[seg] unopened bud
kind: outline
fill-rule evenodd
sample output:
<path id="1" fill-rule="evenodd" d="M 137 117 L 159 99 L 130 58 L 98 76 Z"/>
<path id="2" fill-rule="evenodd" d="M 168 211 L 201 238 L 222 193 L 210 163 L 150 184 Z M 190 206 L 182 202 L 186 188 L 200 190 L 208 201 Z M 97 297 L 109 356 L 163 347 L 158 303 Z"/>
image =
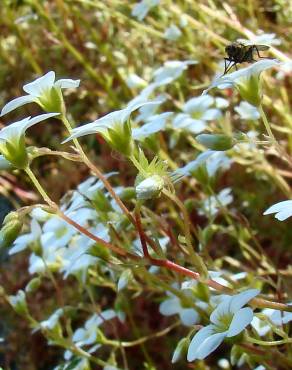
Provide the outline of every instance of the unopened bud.
<path id="1" fill-rule="evenodd" d="M 235 144 L 236 143 L 233 137 L 222 134 L 201 134 L 196 137 L 197 141 L 209 149 L 220 151 L 224 151 L 232 148 Z"/>
<path id="2" fill-rule="evenodd" d="M 10 212 L 5 218 L 3 222 L 3 225 L 0 231 L 0 248 L 5 248 L 10 247 L 15 240 L 18 236 L 21 231 L 23 224 L 23 223 L 17 212 Z"/>
<path id="3" fill-rule="evenodd" d="M 136 186 L 136 190 L 137 198 L 142 200 L 151 199 L 157 197 L 160 193 L 164 186 L 164 181 L 162 177 L 158 175 L 154 175 L 149 177 L 141 182 Z"/>

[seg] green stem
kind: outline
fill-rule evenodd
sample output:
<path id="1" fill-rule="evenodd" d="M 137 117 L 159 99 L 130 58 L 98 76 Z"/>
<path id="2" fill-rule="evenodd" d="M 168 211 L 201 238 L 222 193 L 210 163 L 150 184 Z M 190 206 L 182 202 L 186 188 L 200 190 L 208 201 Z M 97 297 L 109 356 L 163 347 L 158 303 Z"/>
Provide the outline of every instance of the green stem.
<path id="1" fill-rule="evenodd" d="M 24 170 L 30 178 L 36 188 L 42 196 L 43 198 L 54 211 L 60 217 L 65 221 L 76 228 L 80 232 L 96 242 L 101 244 L 107 248 L 115 252 L 119 255 L 126 257 L 127 256 L 134 260 L 140 259 L 139 257 L 119 247 L 107 242 L 100 238 L 96 236 L 70 218 L 60 210 L 56 204 L 51 200 L 35 176 L 29 167 Z"/>
<path id="2" fill-rule="evenodd" d="M 264 341 L 260 340 L 247 336 L 246 337 L 247 341 L 251 343 L 256 344 L 263 346 L 274 346 L 286 344 L 292 343 L 292 338 L 285 339 L 276 341 Z"/>
<path id="3" fill-rule="evenodd" d="M 183 222 L 185 234 L 186 245 L 187 247 L 193 262 L 195 266 L 198 270 L 201 275 L 206 278 L 208 277 L 208 270 L 199 254 L 195 252 L 192 243 L 192 238 L 191 234 L 190 225 L 191 223 L 189 218 L 188 213 L 184 205 L 176 195 L 172 193 L 165 189 L 164 188 L 163 193 L 178 206 L 181 211 L 183 215 Z"/>
<path id="4" fill-rule="evenodd" d="M 180 325 L 180 324 L 178 321 L 170 326 L 156 333 L 152 334 L 151 335 L 139 338 L 133 341 L 127 342 L 119 342 L 114 340 L 104 339 L 104 344 L 106 344 L 118 347 L 118 346 L 122 345 L 124 347 L 131 347 L 135 346 L 140 345 L 149 340 L 164 336 L 170 332 L 171 330 Z"/>
<path id="5" fill-rule="evenodd" d="M 57 206 L 56 205 L 50 198 L 37 179 L 34 174 L 28 166 L 25 170 L 26 174 L 27 174 L 34 185 L 38 191 L 41 195 L 45 202 L 51 207 L 56 210 Z"/>
<path id="6" fill-rule="evenodd" d="M 260 104 L 258 108 L 263 122 L 268 135 L 272 142 L 275 146 L 281 156 L 288 162 L 291 167 L 292 165 L 292 161 L 290 157 L 282 148 L 275 137 L 272 131 L 266 115 L 261 104 Z"/>
<path id="7" fill-rule="evenodd" d="M 107 179 L 102 173 L 90 160 L 84 152 L 77 138 L 73 138 L 75 139 L 72 139 L 75 146 L 79 152 L 80 155 L 83 161 L 87 166 L 94 174 L 96 176 L 101 180 L 105 187 L 114 199 L 124 213 L 133 225 L 135 226 L 135 221 L 133 217 L 118 195 L 117 195 Z M 72 128 L 66 116 L 65 112 L 63 112 L 60 118 L 68 131 L 70 135 L 71 134 Z"/>

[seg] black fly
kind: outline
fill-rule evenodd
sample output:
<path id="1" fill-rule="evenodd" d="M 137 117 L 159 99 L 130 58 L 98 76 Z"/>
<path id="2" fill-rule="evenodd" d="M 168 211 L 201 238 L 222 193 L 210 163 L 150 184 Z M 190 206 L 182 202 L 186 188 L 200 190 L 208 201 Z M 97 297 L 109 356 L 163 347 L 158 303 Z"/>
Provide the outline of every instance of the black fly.
<path id="1" fill-rule="evenodd" d="M 224 72 L 223 75 L 225 75 L 234 65 L 237 71 L 237 64 L 244 62 L 252 63 L 252 62 L 256 61 L 253 57 L 253 55 L 256 51 L 258 58 L 265 58 L 267 57 L 262 57 L 259 53 L 259 51 L 269 50 L 269 46 L 263 45 L 245 45 L 241 43 L 235 42 L 234 42 L 227 46 L 226 46 L 225 50 L 228 56 L 228 57 L 224 58 L 225 66 Z"/>

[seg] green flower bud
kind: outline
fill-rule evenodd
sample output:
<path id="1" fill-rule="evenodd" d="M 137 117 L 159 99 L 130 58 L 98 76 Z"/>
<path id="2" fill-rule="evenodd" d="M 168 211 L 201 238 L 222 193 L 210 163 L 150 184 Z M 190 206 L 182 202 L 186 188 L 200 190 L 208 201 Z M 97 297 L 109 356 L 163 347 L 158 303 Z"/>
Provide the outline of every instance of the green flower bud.
<path id="1" fill-rule="evenodd" d="M 28 154 L 25 145 L 25 133 L 27 129 L 36 124 L 48 118 L 53 117 L 60 114 L 58 113 L 49 113 L 32 117 L 34 118 L 29 117 L 6 126 L 0 130 L 0 151 L 4 158 L 14 166 L 19 169 L 25 169 L 29 163 Z"/>
<path id="2" fill-rule="evenodd" d="M 172 358 L 171 363 L 175 363 L 179 361 L 180 359 L 186 355 L 190 342 L 189 338 L 182 338 L 178 343 L 173 354 Z"/>
<path id="3" fill-rule="evenodd" d="M 209 149 L 220 151 L 224 151 L 232 148 L 235 144 L 236 143 L 233 137 L 222 134 L 201 134 L 196 137 L 197 141 Z"/>
<path id="4" fill-rule="evenodd" d="M 113 127 L 107 129 L 107 131 L 104 135 L 104 137 L 112 147 L 115 150 L 121 153 L 127 157 L 130 157 L 133 152 L 134 144 L 132 137 L 131 126 L 130 121 L 125 121 L 127 122 L 120 123 L 113 125 Z"/>
<path id="5" fill-rule="evenodd" d="M 41 283 L 41 278 L 39 277 L 35 277 L 37 278 L 34 278 L 26 285 L 25 290 L 26 293 L 32 293 L 36 291 L 40 287 Z"/>
<path id="6" fill-rule="evenodd" d="M 42 95 L 38 97 L 37 102 L 41 107 L 41 108 L 47 112 L 57 112 L 61 113 L 63 110 L 63 103 L 64 105 L 61 89 L 62 88 L 54 86 L 49 89 L 43 91 Z"/>
<path id="7" fill-rule="evenodd" d="M 130 200 L 134 198 L 135 198 L 135 188 L 133 187 L 126 187 L 128 188 L 124 188 L 119 196 L 120 196 L 121 200 L 126 201 Z"/>
<path id="8" fill-rule="evenodd" d="M 96 243 L 92 245 L 86 253 L 92 256 L 100 258 L 104 260 L 109 260 L 110 256 L 109 249 L 99 243 Z"/>
<path id="9" fill-rule="evenodd" d="M 28 164 L 28 156 L 25 145 L 25 140 L 24 135 L 19 135 L 18 140 L 12 141 L 8 141 L 0 143 L 0 149 L 2 153 L 6 160 L 10 162 L 11 164 L 17 168 L 22 169 L 26 168 Z"/>
<path id="10" fill-rule="evenodd" d="M 11 305 L 14 308 L 15 312 L 19 314 L 20 315 L 27 315 L 28 313 L 28 309 L 27 305 L 26 298 L 24 291 L 20 290 L 19 290 L 15 296 L 9 296 L 8 298 Z"/>
<path id="11" fill-rule="evenodd" d="M 249 103 L 257 107 L 261 104 L 262 94 L 260 83 L 260 77 L 261 76 L 252 74 L 251 76 L 240 78 L 242 79 L 237 80 L 235 86 L 242 98 Z"/>
<path id="12" fill-rule="evenodd" d="M 164 186 L 164 181 L 162 177 L 158 175 L 154 175 L 147 178 L 141 182 L 136 186 L 136 194 L 138 199 L 143 200 L 151 199 L 156 197 L 159 196 Z"/>
<path id="13" fill-rule="evenodd" d="M 16 238 L 17 238 L 21 231 L 23 224 L 23 223 L 17 212 L 10 212 L 5 218 L 3 222 L 3 225 L 0 231 L 0 248 L 6 248 L 10 247 Z"/>
<path id="14" fill-rule="evenodd" d="M 108 212 L 112 210 L 112 208 L 109 200 L 103 192 L 99 190 L 97 190 L 94 195 L 92 201 L 93 204 L 96 210 L 100 212 Z"/>

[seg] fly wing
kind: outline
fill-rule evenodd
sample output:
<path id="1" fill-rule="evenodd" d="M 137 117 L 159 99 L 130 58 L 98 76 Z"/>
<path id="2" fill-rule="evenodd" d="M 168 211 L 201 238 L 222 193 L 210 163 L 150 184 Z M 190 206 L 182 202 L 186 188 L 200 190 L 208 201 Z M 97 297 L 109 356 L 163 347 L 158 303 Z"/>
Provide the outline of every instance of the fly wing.
<path id="1" fill-rule="evenodd" d="M 264 51 L 269 49 L 269 46 L 265 45 L 252 45 L 254 49 L 257 49 L 259 51 Z"/>

